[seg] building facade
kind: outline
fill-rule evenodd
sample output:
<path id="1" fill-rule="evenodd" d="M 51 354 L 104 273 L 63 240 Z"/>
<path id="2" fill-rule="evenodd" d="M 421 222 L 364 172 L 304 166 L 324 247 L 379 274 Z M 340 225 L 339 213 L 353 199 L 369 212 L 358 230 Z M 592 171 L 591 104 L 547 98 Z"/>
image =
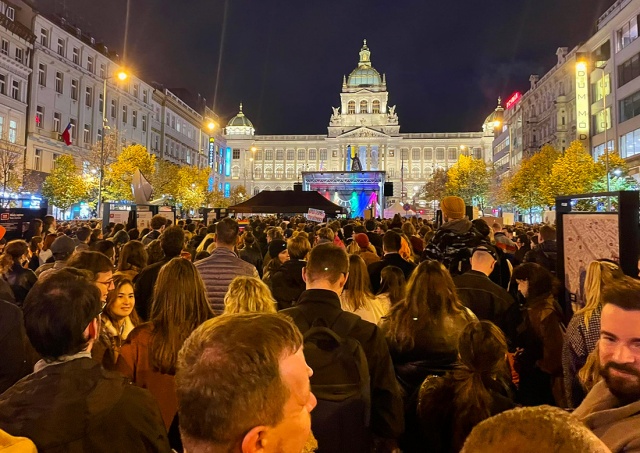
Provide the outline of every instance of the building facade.
<path id="1" fill-rule="evenodd" d="M 531 88 L 521 96 L 516 92 L 517 101 L 505 108 L 503 126 L 493 143 L 493 161 L 500 175 L 504 175 L 516 168 L 522 158 L 535 152 L 547 143 L 562 151 L 574 140 L 580 140 L 596 160 L 607 152 L 616 151 L 626 159 L 633 177 L 640 178 L 640 41 L 638 37 L 638 18 L 640 14 L 640 0 L 618 0 L 598 19 L 596 32 L 584 43 L 569 50 L 563 46 L 557 50 L 558 63 L 543 76 L 534 75 L 530 76 Z"/>
<path id="2" fill-rule="evenodd" d="M 371 53 L 365 41 L 361 49 L 358 65 L 349 75 L 343 77 L 339 107 L 332 107 L 333 113 L 329 119 L 328 134 L 319 135 L 257 135 L 253 124 L 245 115 L 241 105 L 239 114 L 231 119 L 226 127 L 223 166 L 225 192 L 242 184 L 250 194 L 256 194 L 263 190 L 290 190 L 295 182 L 301 182 L 302 172 L 341 171 L 360 170 L 367 171 L 384 171 L 388 181 L 393 183 L 394 195 L 387 198 L 387 202 L 413 202 L 427 204 L 430 200 L 420 200 L 421 189 L 434 171 L 439 168 L 447 169 L 456 162 L 460 153 L 468 153 L 491 162 L 491 145 L 494 135 L 492 128 L 486 127 L 481 132 L 437 133 L 401 133 L 399 117 L 395 105 L 389 105 L 386 77 L 372 66 Z M 353 167 L 357 157 L 360 167 Z"/>

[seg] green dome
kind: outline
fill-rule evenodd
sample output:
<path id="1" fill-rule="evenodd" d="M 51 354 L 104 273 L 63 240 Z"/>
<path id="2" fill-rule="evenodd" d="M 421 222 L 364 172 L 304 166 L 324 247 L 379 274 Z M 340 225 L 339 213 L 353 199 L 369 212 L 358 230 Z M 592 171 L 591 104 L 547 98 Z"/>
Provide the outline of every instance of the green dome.
<path id="1" fill-rule="evenodd" d="M 356 87 L 360 86 L 364 86 L 381 85 L 381 77 L 377 70 L 372 67 L 359 67 L 354 70 L 349 76 L 347 82 L 348 86 Z"/>
<path id="2" fill-rule="evenodd" d="M 242 110 L 242 104 L 240 104 L 240 109 L 239 113 L 228 122 L 227 127 L 247 127 L 254 128 L 252 123 L 244 114 Z"/>

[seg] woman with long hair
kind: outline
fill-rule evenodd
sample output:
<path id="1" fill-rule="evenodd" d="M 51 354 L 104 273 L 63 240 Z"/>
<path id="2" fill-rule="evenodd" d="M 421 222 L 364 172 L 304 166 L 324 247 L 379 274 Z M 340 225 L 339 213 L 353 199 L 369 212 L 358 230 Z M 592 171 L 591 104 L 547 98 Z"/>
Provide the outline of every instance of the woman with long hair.
<path id="1" fill-rule="evenodd" d="M 260 276 L 262 276 L 263 270 L 263 256 L 255 237 L 251 231 L 246 231 L 242 236 L 244 246 L 239 250 L 238 255 L 241 259 L 255 266 L 258 271 Z"/>
<path id="2" fill-rule="evenodd" d="M 512 277 L 525 301 L 522 310 L 522 320 L 516 330 L 514 345 L 516 349 L 515 360 L 515 367 L 519 374 L 518 403 L 525 405 L 534 405 L 549 404 L 564 407 L 565 403 L 562 374 L 562 352 L 564 337 L 564 327 L 562 323 L 562 311 L 556 299 L 557 281 L 547 269 L 535 263 L 525 263 L 514 268 Z"/>
<path id="3" fill-rule="evenodd" d="M 153 299 L 149 322 L 141 325 L 132 331 L 126 343 L 122 346 L 116 368 L 136 385 L 148 389 L 158 402 L 172 448 L 181 451 L 178 431 L 177 414 L 178 406 L 175 385 L 175 370 L 178 353 L 187 337 L 201 324 L 213 316 L 207 297 L 203 280 L 194 265 L 186 259 L 175 257 L 161 268 L 154 290 Z"/>
<path id="4" fill-rule="evenodd" d="M 460 451 L 466 438 L 474 427 L 483 420 L 514 407 L 510 382 L 511 374 L 506 358 L 507 352 L 507 344 L 505 336 L 499 328 L 489 321 L 475 321 L 468 324 L 461 332 L 458 343 L 459 359 L 454 370 L 441 377 L 429 376 L 421 386 L 418 399 L 418 415 L 422 445 L 429 445 L 429 451 L 447 453 Z"/>
<path id="5" fill-rule="evenodd" d="M 267 285 L 256 277 L 240 276 L 233 279 L 224 298 L 224 314 L 229 314 L 250 312 L 275 313 L 277 303 L 273 297 Z"/>
<path id="6" fill-rule="evenodd" d="M 387 266 L 381 270 L 381 277 L 380 288 L 378 292 L 377 297 L 381 304 L 385 313 L 389 313 L 390 309 L 404 299 L 406 294 L 406 282 L 404 274 L 402 270 L 396 266 Z"/>
<path id="7" fill-rule="evenodd" d="M 606 286 L 624 278 L 624 274 L 617 263 L 606 260 L 594 260 L 587 266 L 583 292 L 585 303 L 584 307 L 574 314 L 567 328 L 562 353 L 564 388 L 569 408 L 577 408 L 586 395 L 578 377 L 578 372 L 584 367 L 591 352 L 595 349 L 600 333 L 600 326 L 602 306 L 602 295 Z"/>
<path id="8" fill-rule="evenodd" d="M 95 342 L 91 352 L 93 358 L 99 362 L 107 369 L 114 369 L 123 343 L 134 328 L 141 323 L 135 309 L 134 289 L 132 281 L 121 275 L 113 277 L 114 289 L 108 293 L 106 305 L 101 314 L 101 326 L 99 339 Z"/>
<path id="9" fill-rule="evenodd" d="M 267 285 L 270 285 L 271 276 L 278 270 L 280 269 L 282 265 L 290 259 L 288 253 L 287 244 L 284 240 L 274 239 L 269 244 L 268 248 L 271 259 L 264 267 L 262 279 Z"/>
<path id="10" fill-rule="evenodd" d="M 403 300 L 391 307 L 390 312 L 381 322 L 381 328 L 385 334 L 398 379 L 408 396 L 412 395 L 429 374 L 440 375 L 451 369 L 457 360 L 459 334 L 469 322 L 476 319 L 472 312 L 462 305 L 457 295 L 456 288 L 449 273 L 441 263 L 429 260 L 421 263 L 413 272 L 408 282 L 406 296 Z"/>
<path id="11" fill-rule="evenodd" d="M 34 236 L 42 236 L 43 232 L 43 224 L 42 220 L 38 219 L 32 219 L 29 223 L 27 231 L 23 235 L 24 240 L 29 243 Z"/>
<path id="12" fill-rule="evenodd" d="M 28 262 L 29 246 L 24 240 L 14 240 L 7 243 L 0 258 L 0 276 L 6 280 L 14 293 L 16 304 L 21 307 L 29 291 L 36 282 L 37 278 L 34 272 L 25 266 Z"/>
<path id="13" fill-rule="evenodd" d="M 138 240 L 127 242 L 121 249 L 118 261 L 117 270 L 114 275 L 121 275 L 126 276 L 129 280 L 133 281 L 140 271 L 147 265 L 148 255 L 145 246 Z"/>
<path id="14" fill-rule="evenodd" d="M 349 274 L 342 293 L 340 297 L 342 308 L 344 310 L 358 315 L 364 320 L 372 323 L 377 324 L 385 313 L 382 306 L 379 301 L 372 292 L 370 280 L 367 268 L 362 258 L 358 255 L 349 255 Z"/>

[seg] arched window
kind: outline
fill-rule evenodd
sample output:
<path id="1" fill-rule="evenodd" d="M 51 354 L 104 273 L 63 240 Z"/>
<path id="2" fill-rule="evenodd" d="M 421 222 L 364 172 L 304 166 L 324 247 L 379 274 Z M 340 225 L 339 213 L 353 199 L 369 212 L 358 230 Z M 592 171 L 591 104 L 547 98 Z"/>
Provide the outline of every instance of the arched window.
<path id="1" fill-rule="evenodd" d="M 279 180 L 283 178 L 284 172 L 283 168 L 281 167 L 277 167 L 275 170 L 275 178 Z M 277 188 L 276 190 L 278 190 Z"/>
<path id="2" fill-rule="evenodd" d="M 275 189 L 275 191 L 281 191 L 282 190 L 280 186 L 276 186 Z"/>
<path id="3" fill-rule="evenodd" d="M 362 100 L 360 103 L 360 113 L 368 113 L 368 104 L 366 100 Z"/>
<path id="4" fill-rule="evenodd" d="M 419 179 L 421 175 L 420 174 L 420 169 L 417 167 L 413 167 L 411 173 L 412 178 L 415 179 Z"/>
<path id="5" fill-rule="evenodd" d="M 421 157 L 421 150 L 418 148 L 413 148 L 412 151 L 412 160 L 415 161 L 419 161 Z"/>
<path id="6" fill-rule="evenodd" d="M 272 179 L 273 177 L 273 170 L 271 167 L 267 167 L 265 168 L 264 177 L 266 179 Z"/>
<path id="7" fill-rule="evenodd" d="M 232 178 L 234 179 L 238 179 L 240 171 L 239 166 L 233 166 L 232 169 Z"/>
<path id="8" fill-rule="evenodd" d="M 259 166 L 258 166 L 254 168 L 254 179 L 261 179 L 262 177 L 262 168 Z"/>
<path id="9" fill-rule="evenodd" d="M 260 192 L 260 188 L 258 187 L 254 187 L 253 192 L 254 195 L 258 195 Z"/>
<path id="10" fill-rule="evenodd" d="M 263 159 L 263 152 L 262 150 L 258 150 L 256 153 L 256 155 L 255 159 L 258 161 L 262 161 Z"/>
<path id="11" fill-rule="evenodd" d="M 294 167 L 290 166 L 287 166 L 286 171 L 286 179 L 290 179 L 294 178 Z"/>
<path id="12" fill-rule="evenodd" d="M 348 114 L 355 114 L 355 110 L 356 106 L 355 105 L 355 101 L 349 101 L 348 104 Z"/>
<path id="13" fill-rule="evenodd" d="M 266 150 L 265 153 L 265 160 L 270 161 L 274 160 L 273 159 L 273 150 Z"/>
<path id="14" fill-rule="evenodd" d="M 320 152 L 320 160 L 322 161 L 326 161 L 327 159 L 327 150 L 325 149 L 321 149 Z"/>
<path id="15" fill-rule="evenodd" d="M 372 104 L 372 113 L 375 114 L 379 114 L 380 112 L 380 101 L 378 100 L 374 100 Z"/>
<path id="16" fill-rule="evenodd" d="M 288 149 L 286 153 L 287 159 L 289 161 L 293 161 L 295 156 L 294 151 L 293 149 Z"/>
<path id="17" fill-rule="evenodd" d="M 276 151 L 276 160 L 283 160 L 284 158 L 284 151 L 281 149 L 277 150 Z"/>
<path id="18" fill-rule="evenodd" d="M 310 149 L 309 152 L 309 160 L 312 161 L 313 161 L 317 160 L 317 154 L 316 149 Z"/>
<path id="19" fill-rule="evenodd" d="M 305 159 L 305 150 L 303 149 L 299 149 L 298 152 L 298 161 L 306 160 Z"/>

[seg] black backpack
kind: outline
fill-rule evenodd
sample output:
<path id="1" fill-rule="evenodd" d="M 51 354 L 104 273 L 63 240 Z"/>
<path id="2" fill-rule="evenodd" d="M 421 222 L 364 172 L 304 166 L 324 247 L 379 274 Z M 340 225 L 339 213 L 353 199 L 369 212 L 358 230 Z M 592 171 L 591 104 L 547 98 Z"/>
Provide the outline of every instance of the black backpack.
<path id="1" fill-rule="evenodd" d="M 319 403 L 311 414 L 313 432 L 318 441 L 318 452 L 323 453 L 343 451 L 367 453 L 371 451 L 370 417 L 371 411 L 370 378 L 367 360 L 360 342 L 348 335 L 361 318 L 349 312 L 342 312 L 330 326 L 323 318 L 309 319 L 299 306 L 298 309 L 299 317 L 290 313 L 303 333 L 304 343 L 304 353 L 307 364 L 312 368 L 311 389 Z"/>

